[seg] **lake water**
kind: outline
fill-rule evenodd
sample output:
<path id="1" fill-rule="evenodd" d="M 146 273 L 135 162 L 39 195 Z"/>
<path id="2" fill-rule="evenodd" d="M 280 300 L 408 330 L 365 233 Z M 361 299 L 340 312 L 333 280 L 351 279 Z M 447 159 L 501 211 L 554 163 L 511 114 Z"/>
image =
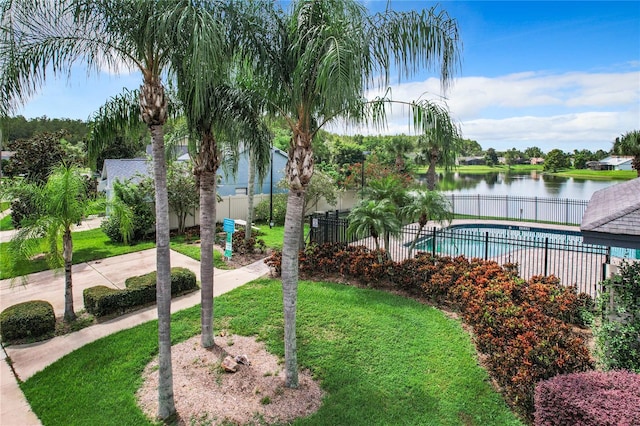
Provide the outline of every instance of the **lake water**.
<path id="1" fill-rule="evenodd" d="M 437 189 L 446 193 L 482 195 L 502 195 L 536 197 L 563 198 L 578 200 L 589 200 L 594 192 L 601 189 L 622 182 L 620 181 L 592 180 L 546 175 L 539 172 L 533 171 L 525 174 L 508 173 L 490 173 L 483 175 L 475 174 L 453 173 L 442 174 L 438 175 Z"/>

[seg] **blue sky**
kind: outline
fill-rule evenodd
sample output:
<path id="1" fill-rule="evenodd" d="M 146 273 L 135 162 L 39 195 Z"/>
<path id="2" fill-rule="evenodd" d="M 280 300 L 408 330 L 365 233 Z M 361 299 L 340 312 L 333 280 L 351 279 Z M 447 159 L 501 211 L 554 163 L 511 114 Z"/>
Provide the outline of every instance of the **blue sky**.
<path id="1" fill-rule="evenodd" d="M 461 66 L 453 84 L 446 94 L 441 93 L 437 75 L 423 73 L 392 87 L 391 91 L 393 99 L 409 101 L 422 97 L 440 102 L 444 94 L 450 113 L 460 125 L 464 137 L 478 141 L 484 149 L 492 147 L 498 150 L 536 146 L 548 151 L 556 147 L 570 152 L 574 149 L 609 150 L 616 136 L 640 127 L 640 1 L 589 1 L 549 2 L 499 1 L 443 1 L 438 5 L 457 20 L 463 48 Z M 141 80 L 138 74 L 120 76 L 105 74 L 87 80 L 85 70 L 77 68 L 71 80 L 52 80 L 18 113 L 30 118 L 41 116 L 86 119 L 109 97 L 121 92 L 123 87 L 136 88 Z M 411 133 L 407 113 L 394 107 L 386 129 L 355 128 L 338 124 L 329 129 L 338 133 L 386 134 Z M 391 6 L 398 10 L 430 8 L 436 3 L 419 1 L 392 1 Z M 385 8 L 387 1 L 366 1 L 366 5 L 373 10 Z"/>

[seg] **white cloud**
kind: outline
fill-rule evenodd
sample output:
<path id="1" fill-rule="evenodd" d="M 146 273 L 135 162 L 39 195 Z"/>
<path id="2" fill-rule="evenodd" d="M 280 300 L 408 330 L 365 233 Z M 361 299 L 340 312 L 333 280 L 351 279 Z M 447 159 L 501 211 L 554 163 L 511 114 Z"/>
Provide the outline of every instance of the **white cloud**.
<path id="1" fill-rule="evenodd" d="M 409 101 L 426 98 L 446 104 L 455 120 L 461 123 L 464 137 L 477 140 L 484 148 L 492 147 L 499 149 L 514 147 L 538 146 L 546 150 L 557 147 L 569 151 L 575 149 L 609 149 L 614 138 L 627 131 L 640 128 L 640 71 L 619 73 L 596 73 L 576 72 L 560 74 L 530 72 L 494 77 L 464 77 L 457 79 L 444 100 L 440 97 L 440 83 L 435 77 L 424 81 L 399 84 L 391 88 L 391 95 L 394 100 Z M 348 128 L 347 133 L 377 134 L 411 133 L 409 109 L 394 107 L 390 114 L 387 129 Z M 371 91 L 369 99 L 382 94 Z M 345 128 L 335 127 L 334 131 L 345 132 Z"/>

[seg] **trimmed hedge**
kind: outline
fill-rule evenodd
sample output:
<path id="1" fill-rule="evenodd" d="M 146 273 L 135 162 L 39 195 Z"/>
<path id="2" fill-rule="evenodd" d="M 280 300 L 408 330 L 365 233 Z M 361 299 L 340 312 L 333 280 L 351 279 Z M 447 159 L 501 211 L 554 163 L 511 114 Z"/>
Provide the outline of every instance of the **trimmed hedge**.
<path id="1" fill-rule="evenodd" d="M 535 390 L 535 426 L 571 425 L 584 426 L 631 426 L 640 424 L 640 375 L 627 371 L 622 371 L 576 373 L 564 375 L 560 375 L 538 383 Z"/>
<path id="2" fill-rule="evenodd" d="M 114 314 L 122 314 L 133 309 L 156 301 L 156 271 L 143 275 L 128 278 L 125 282 L 126 289 L 122 290 L 110 288 L 105 286 L 96 286 L 85 289 L 83 293 L 85 309 L 90 313 L 98 317 Z M 197 286 L 195 273 L 185 268 L 171 268 L 171 294 L 176 295 L 195 290 Z"/>
<path id="3" fill-rule="evenodd" d="M 48 302 L 40 300 L 29 301 L 14 305 L 7 308 L 0 314 L 0 331 L 3 341 L 10 341 L 27 338 L 37 338 L 55 333 L 55 316 L 53 306 Z"/>

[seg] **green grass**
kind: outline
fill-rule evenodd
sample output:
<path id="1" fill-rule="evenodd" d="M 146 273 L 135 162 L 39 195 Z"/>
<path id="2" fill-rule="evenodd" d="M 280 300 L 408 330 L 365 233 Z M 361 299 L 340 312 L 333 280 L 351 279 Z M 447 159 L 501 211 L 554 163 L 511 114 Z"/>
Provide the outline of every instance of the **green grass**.
<path id="1" fill-rule="evenodd" d="M 201 259 L 201 254 L 199 245 L 192 244 L 184 241 L 184 236 L 179 236 L 177 237 L 173 237 L 171 241 L 171 249 L 187 256 L 198 261 L 202 260 Z M 229 267 L 224 260 L 222 255 L 219 251 L 215 250 L 213 251 L 214 261 L 214 267 L 220 269 L 229 269 Z"/>
<path id="2" fill-rule="evenodd" d="M 262 235 L 257 235 L 257 239 L 261 239 L 265 241 L 265 243 L 268 248 L 277 249 L 281 250 L 283 245 L 284 233 L 284 226 L 274 226 L 273 228 L 269 228 L 269 223 L 260 223 L 255 225 L 260 228 L 260 232 Z M 309 231 L 309 226 L 306 222 L 304 229 L 305 237 Z"/>
<path id="3" fill-rule="evenodd" d="M 0 220 L 0 231 L 5 231 L 14 229 L 11 218 L 11 215 L 8 215 L 1 219 Z"/>
<path id="4" fill-rule="evenodd" d="M 12 204 L 8 201 L 4 201 L 0 202 L 0 212 L 4 211 L 10 208 L 10 204 Z"/>
<path id="5" fill-rule="evenodd" d="M 366 290 L 335 284 L 300 281 L 299 287 L 297 333 L 298 337 L 298 360 L 301 367 L 309 368 L 327 393 L 319 411 L 310 417 L 296 421 L 295 425 L 514 425 L 521 424 L 490 385 L 487 373 L 477 365 L 474 347 L 458 321 L 448 318 L 438 310 L 401 297 L 374 290 Z M 45 425 L 135 425 L 152 424 L 137 407 L 134 393 L 141 385 L 141 372 L 157 353 L 157 322 L 153 321 L 96 341 L 64 357 L 20 385 L 33 410 Z M 280 281 L 263 279 L 244 286 L 216 299 L 216 325 L 223 324 L 230 332 L 243 335 L 256 335 L 265 342 L 269 351 L 283 357 L 282 295 Z M 199 333 L 199 306 L 173 314 L 172 333 L 174 344 Z"/>
<path id="6" fill-rule="evenodd" d="M 73 233 L 73 263 L 77 264 L 90 261 L 144 250 L 155 247 L 155 242 L 151 241 L 138 243 L 134 245 L 127 245 L 111 242 L 101 229 L 93 229 Z M 33 260 L 24 260 L 20 262 L 11 271 L 10 261 L 8 253 L 9 249 L 9 242 L 4 242 L 0 244 L 0 279 L 10 278 L 29 274 L 49 269 L 47 262 L 43 259 Z M 43 242 L 43 252 L 47 249 Z"/>
<path id="7" fill-rule="evenodd" d="M 578 179 L 603 180 L 630 180 L 637 177 L 637 172 L 634 170 L 629 171 L 623 170 L 600 170 L 602 171 L 585 169 L 572 169 L 568 170 L 565 170 L 552 174 L 557 176 L 572 177 Z"/>

